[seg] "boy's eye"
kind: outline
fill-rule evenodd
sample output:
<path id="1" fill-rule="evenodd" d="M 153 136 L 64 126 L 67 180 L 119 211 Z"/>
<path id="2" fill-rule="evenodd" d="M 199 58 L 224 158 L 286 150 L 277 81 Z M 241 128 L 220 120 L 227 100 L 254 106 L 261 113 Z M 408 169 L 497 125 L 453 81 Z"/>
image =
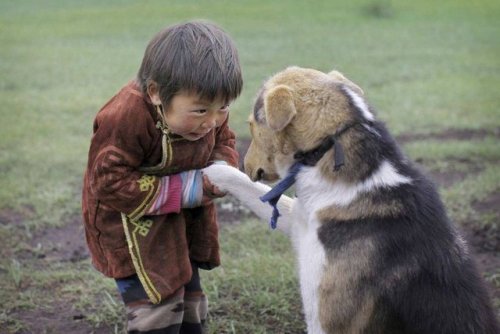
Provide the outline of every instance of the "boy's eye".
<path id="1" fill-rule="evenodd" d="M 197 110 L 193 110 L 194 113 L 201 114 L 205 114 L 207 111 L 207 109 L 199 109 Z"/>
<path id="2" fill-rule="evenodd" d="M 220 111 L 228 111 L 229 110 L 229 106 L 231 105 L 228 104 L 226 105 L 222 107 L 221 107 Z"/>

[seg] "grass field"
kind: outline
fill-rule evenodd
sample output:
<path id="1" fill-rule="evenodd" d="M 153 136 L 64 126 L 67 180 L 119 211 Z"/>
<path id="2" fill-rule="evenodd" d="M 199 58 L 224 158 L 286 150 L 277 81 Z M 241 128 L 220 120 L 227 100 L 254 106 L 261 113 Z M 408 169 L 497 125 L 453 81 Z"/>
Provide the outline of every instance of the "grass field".
<path id="1" fill-rule="evenodd" d="M 239 49 L 245 84 L 243 94 L 232 106 L 231 124 L 241 140 L 249 137 L 246 120 L 258 88 L 267 77 L 291 64 L 327 71 L 337 68 L 361 86 L 380 117 L 399 138 L 408 154 L 426 168 L 441 186 L 441 191 L 452 218 L 471 235 L 472 244 L 484 265 L 484 274 L 495 290 L 496 303 L 500 310 L 500 224 L 498 210 L 500 203 L 500 93 L 500 2 L 492 0 L 397 1 L 393 0 L 323 1 L 105 1 L 5 0 L 0 2 L 0 252 L 0 333 L 106 333 L 123 331 L 123 313 L 113 283 L 92 269 L 83 247 L 83 234 L 79 226 L 81 181 L 95 113 L 117 90 L 135 75 L 148 40 L 165 25 L 199 17 L 217 22 L 233 37 Z M 244 215 L 239 223 L 225 222 L 221 232 L 224 267 L 202 275 L 211 303 L 209 330 L 213 333 L 304 333 L 289 241 Z"/>

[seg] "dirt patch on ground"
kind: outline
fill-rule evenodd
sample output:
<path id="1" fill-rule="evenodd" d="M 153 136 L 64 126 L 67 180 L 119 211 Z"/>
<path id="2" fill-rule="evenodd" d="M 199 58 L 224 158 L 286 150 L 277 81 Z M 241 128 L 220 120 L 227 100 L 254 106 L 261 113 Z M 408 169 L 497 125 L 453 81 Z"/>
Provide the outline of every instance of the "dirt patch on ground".
<path id="1" fill-rule="evenodd" d="M 481 272 L 489 279 L 488 285 L 491 295 L 500 301 L 500 229 L 498 223 L 500 220 L 500 214 L 498 210 L 500 206 L 500 193 L 494 193 L 483 200 L 472 203 L 472 207 L 477 214 L 478 219 L 462 224 L 462 232 L 469 244 L 471 252 L 476 261 Z"/>
<path id="2" fill-rule="evenodd" d="M 500 221 L 500 213 L 498 209 L 500 206 L 500 193 L 497 192 L 490 195 L 483 200 L 474 202 L 471 204 L 474 211 L 478 213 L 476 221 L 467 224 L 475 239 L 479 239 L 475 243 L 475 247 L 482 250 L 494 252 L 500 256 L 500 229 L 498 225 Z M 500 269 L 500 265 L 496 268 Z"/>
<path id="3" fill-rule="evenodd" d="M 39 309 L 32 311 L 23 311 L 18 314 L 18 319 L 31 326 L 31 330 L 23 330 L 16 333 L 19 334 L 46 333 L 91 334 L 107 334 L 114 333 L 114 328 L 104 325 L 97 328 L 93 328 L 83 321 L 85 319 L 77 314 L 72 314 L 70 305 L 56 304 L 49 310 Z"/>
<path id="4" fill-rule="evenodd" d="M 83 225 L 80 217 L 72 217 L 67 224 L 62 227 L 57 227 L 46 229 L 36 234 L 35 235 L 30 242 L 30 244 L 37 252 L 39 258 L 43 258 L 47 261 L 59 261 L 64 262 L 68 261 L 75 262 L 85 259 L 89 257 L 89 253 L 86 245 Z"/>
<path id="5" fill-rule="evenodd" d="M 17 211 L 13 209 L 8 208 L 1 211 L 0 212 L 0 224 L 8 226 L 6 225 L 16 224 L 26 219 L 27 217 L 27 212 Z"/>
<path id="6" fill-rule="evenodd" d="M 439 187 L 448 188 L 465 179 L 469 175 L 479 173 L 485 169 L 485 165 L 481 161 L 465 158 L 451 158 L 447 160 L 446 168 L 434 168 L 432 161 L 427 161 L 422 159 L 418 159 L 415 161 L 418 167 Z"/>

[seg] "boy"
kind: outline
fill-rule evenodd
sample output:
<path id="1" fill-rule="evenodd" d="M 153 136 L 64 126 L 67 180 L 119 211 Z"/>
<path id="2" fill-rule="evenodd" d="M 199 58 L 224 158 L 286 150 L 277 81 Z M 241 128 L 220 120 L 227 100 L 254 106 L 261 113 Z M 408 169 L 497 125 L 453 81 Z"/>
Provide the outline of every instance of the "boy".
<path id="1" fill-rule="evenodd" d="M 199 282 L 198 268 L 211 269 L 220 264 L 217 226 L 212 198 L 224 195 L 203 178 L 200 169 L 220 161 L 237 167 L 238 155 L 235 149 L 235 136 L 228 126 L 229 104 L 241 93 L 242 77 L 236 48 L 228 35 L 215 25 L 207 22 L 188 22 L 169 27 L 159 32 L 148 44 L 136 80 L 129 83 L 102 108 L 96 116 L 84 180 L 82 204 L 86 237 L 94 266 L 106 276 L 115 278 L 127 311 L 129 333 L 200 333 L 207 314 L 207 302 Z"/>

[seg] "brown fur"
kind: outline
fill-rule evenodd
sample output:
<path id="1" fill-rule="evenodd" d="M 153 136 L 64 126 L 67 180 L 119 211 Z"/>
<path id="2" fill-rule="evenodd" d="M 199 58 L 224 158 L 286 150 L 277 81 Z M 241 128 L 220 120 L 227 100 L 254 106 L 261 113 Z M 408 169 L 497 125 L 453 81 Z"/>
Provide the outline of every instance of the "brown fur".
<path id="1" fill-rule="evenodd" d="M 372 271 L 371 262 L 371 257 L 374 245 L 368 240 L 364 239 L 352 244 L 341 252 L 328 254 L 328 260 L 320 286 L 319 299 L 320 320 L 323 328 L 327 333 L 356 333 L 355 328 L 363 328 L 365 322 L 369 319 L 373 305 L 373 300 L 369 293 L 360 288 L 360 280 L 363 276 Z"/>
<path id="2" fill-rule="evenodd" d="M 262 179 L 266 181 L 272 181 L 279 178 L 274 166 L 274 157 L 278 152 L 278 148 L 277 141 L 270 128 L 259 126 L 252 115 L 249 119 L 250 131 L 253 138 L 248 149 L 244 162 L 246 173 L 254 180 L 261 178 L 258 174 L 259 169 L 267 171 L 263 176 L 262 174 Z"/>
<path id="3" fill-rule="evenodd" d="M 262 106 L 265 111 L 266 124 L 252 116 L 249 120 L 253 140 L 245 157 L 245 169 L 253 181 L 258 179 L 258 168 L 265 169 L 264 180 L 272 181 L 278 174 L 273 163 L 269 163 L 269 155 L 274 155 L 273 159 L 278 162 L 286 156 L 298 150 L 308 150 L 318 145 L 325 136 L 335 132 L 339 127 L 353 121 L 348 110 L 349 106 L 346 98 L 338 89 L 337 85 L 344 82 L 354 89 L 362 92 L 360 88 L 336 71 L 332 71 L 332 76 L 315 70 L 306 70 L 296 71 L 292 70 L 283 72 L 269 80 L 261 91 L 264 102 Z M 328 170 L 330 162 L 324 159 L 324 168 Z M 318 80 L 319 75 L 324 80 Z M 300 109 L 300 113 L 295 112 Z"/>
<path id="4" fill-rule="evenodd" d="M 370 194 L 359 195 L 359 198 L 354 201 L 347 206 L 342 208 L 331 206 L 323 209 L 318 212 L 318 217 L 320 221 L 327 221 L 332 219 L 341 220 L 354 220 L 358 218 L 363 218 L 373 216 L 385 217 L 396 216 L 401 212 L 402 208 L 401 204 L 396 200 L 389 203 L 377 203 Z"/>

